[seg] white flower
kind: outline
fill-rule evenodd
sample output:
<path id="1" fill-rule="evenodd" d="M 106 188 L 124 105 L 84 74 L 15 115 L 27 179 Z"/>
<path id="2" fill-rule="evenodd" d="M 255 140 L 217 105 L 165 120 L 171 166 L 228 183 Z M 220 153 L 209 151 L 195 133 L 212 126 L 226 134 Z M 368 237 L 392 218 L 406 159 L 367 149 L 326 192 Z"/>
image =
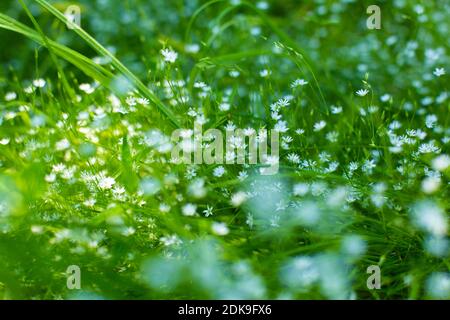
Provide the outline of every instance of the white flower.
<path id="1" fill-rule="evenodd" d="M 248 176 L 248 173 L 247 172 L 243 170 L 244 171 L 240 171 L 238 175 L 238 179 L 241 181 L 245 180 Z"/>
<path id="2" fill-rule="evenodd" d="M 429 143 L 424 143 L 420 145 L 418 151 L 423 154 L 430 153 L 439 153 L 440 149 L 436 146 L 434 145 L 434 141 L 430 141 Z"/>
<path id="3" fill-rule="evenodd" d="M 303 79 L 297 79 L 295 80 L 291 83 L 291 88 L 295 88 L 299 86 L 303 86 L 309 83 Z"/>
<path id="4" fill-rule="evenodd" d="M 228 131 L 234 131 L 236 129 L 236 125 L 231 121 L 228 121 L 225 127 L 225 130 Z"/>
<path id="5" fill-rule="evenodd" d="M 125 100 L 127 104 L 127 105 L 131 106 L 135 106 L 136 104 L 136 98 L 131 96 L 128 96 Z"/>
<path id="6" fill-rule="evenodd" d="M 214 222 L 212 225 L 212 230 L 214 234 L 221 236 L 227 235 L 229 232 L 229 230 L 226 224 L 224 223 L 218 222 Z"/>
<path id="7" fill-rule="evenodd" d="M 205 216 L 205 217 L 209 217 L 209 216 L 213 215 L 213 207 L 208 205 L 207 204 L 207 208 L 204 210 L 203 211 L 203 212 Z"/>
<path id="8" fill-rule="evenodd" d="M 274 129 L 275 130 L 279 132 L 285 132 L 289 130 L 287 126 L 287 122 L 282 120 L 279 121 L 275 124 Z"/>
<path id="9" fill-rule="evenodd" d="M 288 153 L 287 160 L 292 163 L 297 164 L 300 162 L 300 158 L 298 154 L 292 153 L 290 153 L 289 155 Z"/>
<path id="10" fill-rule="evenodd" d="M 135 233 L 135 229 L 132 227 L 126 227 L 128 228 L 124 228 L 126 229 L 122 231 L 122 235 L 127 236 L 129 236 Z"/>
<path id="11" fill-rule="evenodd" d="M 351 171 L 355 171 L 357 170 L 359 166 L 358 163 L 354 162 L 350 162 L 349 165 L 349 170 Z"/>
<path id="12" fill-rule="evenodd" d="M 213 175 L 216 177 L 220 177 L 224 175 L 225 173 L 226 172 L 224 167 L 222 166 L 218 166 L 220 167 L 216 167 L 213 171 Z"/>
<path id="13" fill-rule="evenodd" d="M 234 207 L 238 207 L 239 206 L 246 201 L 247 197 L 247 194 L 244 192 L 240 191 L 236 193 L 231 197 L 231 203 Z"/>
<path id="14" fill-rule="evenodd" d="M 163 213 L 165 213 L 169 212 L 171 208 L 168 204 L 164 203 L 161 203 L 159 206 L 159 211 Z"/>
<path id="15" fill-rule="evenodd" d="M 94 89 L 90 84 L 84 83 L 79 85 L 79 89 L 87 94 L 91 94 L 95 91 L 95 87 Z"/>
<path id="16" fill-rule="evenodd" d="M 371 174 L 374 167 L 375 168 L 376 166 L 375 161 L 373 159 L 369 159 L 365 161 L 362 167 L 362 170 L 366 173 Z"/>
<path id="17" fill-rule="evenodd" d="M 443 68 L 436 68 L 433 73 L 436 77 L 439 77 L 445 74 L 445 69 Z"/>
<path id="18" fill-rule="evenodd" d="M 95 205 L 96 201 L 94 198 L 89 198 L 83 202 L 83 205 L 87 207 L 93 207 Z"/>
<path id="19" fill-rule="evenodd" d="M 5 99 L 7 101 L 11 101 L 16 99 L 17 98 L 17 94 L 14 92 L 8 92 L 7 94 L 6 92 Z"/>
<path id="20" fill-rule="evenodd" d="M 322 120 L 323 121 L 320 121 L 314 124 L 314 131 L 316 131 L 316 132 L 321 130 L 326 126 L 326 122 Z"/>
<path id="21" fill-rule="evenodd" d="M 206 88 L 207 86 L 207 84 L 203 82 L 199 81 L 196 81 L 194 84 L 194 88 Z"/>
<path id="22" fill-rule="evenodd" d="M 391 100 L 391 95 L 389 94 L 385 94 L 381 96 L 380 99 L 382 102 L 387 102 L 390 98 Z"/>
<path id="23" fill-rule="evenodd" d="M 363 96 L 367 95 L 369 92 L 369 90 L 365 89 L 361 89 L 357 91 L 356 92 L 357 95 L 362 97 Z"/>
<path id="24" fill-rule="evenodd" d="M 258 9 L 263 10 L 267 10 L 269 8 L 269 4 L 265 1 L 259 1 L 256 5 Z"/>
<path id="25" fill-rule="evenodd" d="M 182 240 L 177 237 L 179 236 L 175 235 L 169 235 L 171 236 L 166 236 L 162 237 L 159 239 L 165 246 L 178 245 L 182 243 Z"/>
<path id="26" fill-rule="evenodd" d="M 347 254 L 350 256 L 357 257 L 361 255 L 365 252 L 367 248 L 367 244 L 366 242 L 361 236 L 357 235 L 348 235 L 343 238 L 342 243 L 342 250 Z"/>
<path id="27" fill-rule="evenodd" d="M 200 46 L 197 44 L 186 44 L 185 47 L 185 51 L 189 53 L 196 53 L 200 50 Z"/>
<path id="28" fill-rule="evenodd" d="M 56 174 L 52 173 L 49 174 L 45 176 L 45 181 L 49 183 L 51 183 L 55 181 L 56 179 Z"/>
<path id="29" fill-rule="evenodd" d="M 265 69 L 264 69 L 262 70 L 261 70 L 259 74 L 260 74 L 260 76 L 264 78 L 264 77 L 268 77 L 271 73 L 269 70 Z"/>
<path id="30" fill-rule="evenodd" d="M 63 172 L 66 168 L 66 166 L 62 163 L 58 163 L 60 164 L 53 165 L 52 168 L 53 172 L 58 173 L 59 173 Z"/>
<path id="31" fill-rule="evenodd" d="M 57 142 L 56 142 L 55 146 L 56 150 L 61 151 L 69 148 L 70 146 L 70 142 L 66 139 L 65 138 L 61 140 Z"/>
<path id="32" fill-rule="evenodd" d="M 240 72 L 236 70 L 233 70 L 229 72 L 229 75 L 234 78 L 237 78 L 240 74 Z"/>
<path id="33" fill-rule="evenodd" d="M 116 182 L 114 178 L 110 177 L 101 177 L 98 184 L 99 188 L 104 190 L 109 189 L 113 188 L 112 187 Z"/>
<path id="34" fill-rule="evenodd" d="M 219 106 L 219 110 L 222 111 L 228 111 L 230 108 L 230 104 L 225 102 L 221 103 Z"/>
<path id="35" fill-rule="evenodd" d="M 254 130 L 256 129 L 250 128 L 245 128 L 243 131 L 244 135 L 246 136 L 250 136 L 254 135 L 256 131 Z"/>
<path id="36" fill-rule="evenodd" d="M 306 195 L 309 191 L 309 185 L 305 183 L 298 183 L 294 185 L 293 190 L 293 194 L 296 196 L 302 196 Z"/>
<path id="37" fill-rule="evenodd" d="M 450 165 L 450 158 L 448 155 L 444 154 L 441 155 L 432 160 L 432 165 L 435 170 L 442 171 L 446 170 Z"/>
<path id="38" fill-rule="evenodd" d="M 431 128 L 435 127 L 436 123 L 438 119 L 436 115 L 432 114 L 428 115 L 427 115 L 425 119 L 425 123 L 427 128 Z"/>
<path id="39" fill-rule="evenodd" d="M 331 106 L 331 113 L 334 114 L 338 114 L 342 112 L 343 108 L 340 106 Z"/>
<path id="40" fill-rule="evenodd" d="M 423 192 L 429 194 L 433 193 L 439 189 L 441 183 L 441 179 L 437 177 L 426 177 L 422 182 L 421 186 Z"/>
<path id="41" fill-rule="evenodd" d="M 197 207 L 196 205 L 191 203 L 186 203 L 182 208 L 182 214 L 186 216 L 194 216 L 196 213 Z"/>
<path id="42" fill-rule="evenodd" d="M 161 52 L 164 58 L 164 61 L 171 63 L 174 63 L 176 60 L 178 56 L 178 55 L 175 51 L 168 49 L 162 49 Z"/>
<path id="43" fill-rule="evenodd" d="M 284 107 L 285 107 L 289 106 L 291 98 L 287 97 L 279 99 L 276 103 L 276 105 L 283 108 Z"/>
<path id="44" fill-rule="evenodd" d="M 44 79 L 40 78 L 38 79 L 33 80 L 33 85 L 38 88 L 41 88 L 45 86 L 46 85 L 46 81 Z"/>
<path id="45" fill-rule="evenodd" d="M 146 98 L 137 98 L 137 102 L 142 105 L 147 106 L 145 105 L 149 105 L 149 100 Z"/>
<path id="46" fill-rule="evenodd" d="M 428 200 L 425 200 L 418 203 L 413 207 L 412 212 L 412 217 L 416 225 L 424 231 L 429 233 L 435 236 L 445 236 L 447 233 L 447 219 L 443 210 L 434 203 Z"/>

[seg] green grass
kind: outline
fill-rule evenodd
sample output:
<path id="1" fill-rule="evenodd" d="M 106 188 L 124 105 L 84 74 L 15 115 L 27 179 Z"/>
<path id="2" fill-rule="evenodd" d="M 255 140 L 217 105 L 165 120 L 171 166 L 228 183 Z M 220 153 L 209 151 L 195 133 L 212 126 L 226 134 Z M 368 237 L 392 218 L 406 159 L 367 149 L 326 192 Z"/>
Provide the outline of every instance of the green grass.
<path id="1" fill-rule="evenodd" d="M 2 44 L 0 78 L 0 298 L 9 299 L 181 299 L 450 299 L 448 223 L 450 114 L 448 75 L 450 68 L 448 34 L 450 7 L 445 3 L 381 1 L 382 30 L 368 30 L 365 24 L 369 2 L 299 1 L 267 2 L 268 7 L 245 1 L 78 1 L 82 9 L 82 28 L 67 29 L 64 11 L 68 4 L 60 1 L 7 1 L 0 5 L 0 40 Z M 194 120 L 203 120 L 203 132 L 212 127 L 223 131 L 232 124 L 241 129 L 279 128 L 281 140 L 279 174 L 261 177 L 258 165 L 188 165 L 171 163 L 170 147 L 164 148 L 176 128 L 194 129 Z M 368 266 L 380 266 L 382 288 L 373 290 L 367 288 Z M 68 289 L 66 269 L 75 264 L 81 271 L 81 289 Z M 164 61 L 163 48 L 178 54 L 175 62 Z M 363 97 L 355 93 L 362 88 L 368 91 Z M 238 203 L 236 199 L 245 192 L 245 199 Z"/>

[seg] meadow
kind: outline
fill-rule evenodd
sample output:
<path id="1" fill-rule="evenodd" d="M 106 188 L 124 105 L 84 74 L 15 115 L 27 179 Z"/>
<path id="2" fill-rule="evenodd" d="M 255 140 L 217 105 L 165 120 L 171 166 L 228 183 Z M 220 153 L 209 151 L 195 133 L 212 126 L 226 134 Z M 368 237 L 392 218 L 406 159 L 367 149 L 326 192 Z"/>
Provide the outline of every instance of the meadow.
<path id="1" fill-rule="evenodd" d="M 0 13 L 0 299 L 450 299 L 449 245 L 450 111 L 449 82 L 450 62 L 450 3 L 445 1 L 366 0 L 256 1 L 232 0 L 1 0 Z M 380 28 L 369 28 L 367 8 L 372 5 L 380 7 Z M 187 153 L 191 161 L 178 160 L 173 151 Z M 202 127 L 203 136 L 197 135 L 196 124 Z M 208 159 L 196 162 L 196 154 Z"/>

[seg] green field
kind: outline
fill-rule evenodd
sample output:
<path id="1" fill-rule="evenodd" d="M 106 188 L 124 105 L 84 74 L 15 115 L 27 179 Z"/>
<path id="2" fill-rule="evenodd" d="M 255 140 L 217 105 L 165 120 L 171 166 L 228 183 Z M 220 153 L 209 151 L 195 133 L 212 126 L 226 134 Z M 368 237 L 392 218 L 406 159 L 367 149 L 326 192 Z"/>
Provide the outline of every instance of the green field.
<path id="1" fill-rule="evenodd" d="M 202 0 L 1 0 L 0 13 L 0 299 L 450 299 L 449 219 L 450 137 L 450 1 L 381 0 L 376 2 L 349 0 L 280 1 Z M 381 15 L 367 11 L 369 5 L 377 5 Z"/>

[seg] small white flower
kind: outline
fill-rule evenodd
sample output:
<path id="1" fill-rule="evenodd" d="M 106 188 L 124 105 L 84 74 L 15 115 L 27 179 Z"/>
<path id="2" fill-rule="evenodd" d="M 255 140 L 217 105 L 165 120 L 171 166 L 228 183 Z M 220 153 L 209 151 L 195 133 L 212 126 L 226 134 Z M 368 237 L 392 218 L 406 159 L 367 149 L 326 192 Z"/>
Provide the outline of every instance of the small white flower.
<path id="1" fill-rule="evenodd" d="M 221 103 L 219 106 L 219 110 L 222 111 L 228 111 L 230 108 L 230 104 L 225 102 Z"/>
<path id="2" fill-rule="evenodd" d="M 232 195 L 231 199 L 231 203 L 234 207 L 238 207 L 243 203 L 245 202 L 247 198 L 247 194 L 244 192 L 240 191 Z"/>
<path id="3" fill-rule="evenodd" d="M 443 210 L 434 203 L 428 200 L 424 200 L 416 204 L 412 210 L 412 216 L 416 225 L 424 231 L 429 233 L 435 236 L 445 236 L 447 232 L 447 219 Z"/>
<path id="4" fill-rule="evenodd" d="M 357 170 L 359 166 L 358 163 L 354 162 L 350 162 L 349 165 L 349 171 L 351 171 L 352 172 Z"/>
<path id="5" fill-rule="evenodd" d="M 262 70 L 261 70 L 259 74 L 260 74 L 260 76 L 264 78 L 264 77 L 268 77 L 271 73 L 269 70 L 265 69 L 264 69 Z"/>
<path id="6" fill-rule="evenodd" d="M 212 225 L 212 230 L 214 234 L 221 236 L 227 235 L 229 232 L 229 230 L 226 224 L 224 223 L 218 222 L 214 222 Z"/>
<path id="7" fill-rule="evenodd" d="M 220 177 L 224 175 L 226 171 L 224 167 L 222 166 L 218 166 L 220 167 L 216 167 L 213 171 L 213 175 L 216 177 Z"/>
<path id="8" fill-rule="evenodd" d="M 289 155 L 288 153 L 287 160 L 290 162 L 296 164 L 300 163 L 300 159 L 299 155 L 294 153 L 290 153 Z"/>
<path id="9" fill-rule="evenodd" d="M 450 158 L 448 155 L 444 154 L 443 154 L 433 159 L 432 164 L 432 165 L 435 170 L 442 171 L 446 170 L 449 166 L 450 168 Z"/>
<path id="10" fill-rule="evenodd" d="M 244 171 L 240 171 L 238 175 L 238 179 L 241 181 L 245 180 L 248 176 L 248 173 L 247 172 L 243 170 Z"/>
<path id="11" fill-rule="evenodd" d="M 434 146 L 434 141 L 430 141 L 429 143 L 424 143 L 420 145 L 418 151 L 423 154 L 430 153 L 439 153 L 440 151 L 439 146 L 438 148 L 435 144 Z"/>
<path id="12" fill-rule="evenodd" d="M 41 78 L 33 80 L 33 85 L 38 88 L 42 88 L 46 85 L 46 81 L 44 79 Z"/>
<path id="13" fill-rule="evenodd" d="M 191 203 L 186 203 L 182 208 L 182 214 L 186 216 L 194 216 L 196 213 L 197 207 L 196 205 Z"/>
<path id="14" fill-rule="evenodd" d="M 279 132 L 281 132 L 283 133 L 289 130 L 287 126 L 287 122 L 285 121 L 281 120 L 279 121 L 275 124 L 274 129 L 275 130 Z"/>
<path id="15" fill-rule="evenodd" d="M 436 77 L 441 77 L 439 76 L 445 75 L 445 69 L 443 68 L 436 68 L 433 73 Z"/>
<path id="16" fill-rule="evenodd" d="M 133 235 L 134 234 L 136 230 L 132 227 L 126 227 L 128 228 L 124 228 L 126 229 L 122 231 L 122 235 L 127 236 Z"/>
<path id="17" fill-rule="evenodd" d="M 240 72 L 236 70 L 233 70 L 229 72 L 229 75 L 233 78 L 237 78 L 240 74 Z"/>
<path id="18" fill-rule="evenodd" d="M 309 191 L 309 185 L 305 183 L 298 183 L 294 185 L 293 190 L 293 194 L 296 196 L 302 196 L 306 195 Z"/>
<path id="19" fill-rule="evenodd" d="M 56 142 L 55 146 L 56 150 L 60 151 L 68 149 L 70 146 L 70 142 L 66 139 L 65 138 L 61 140 L 57 142 Z"/>
<path id="20" fill-rule="evenodd" d="M 431 129 L 431 128 L 435 127 L 436 124 L 438 119 L 436 115 L 432 114 L 428 115 L 427 115 L 425 119 L 425 123 L 426 127 Z"/>
<path id="21" fill-rule="evenodd" d="M 441 179 L 437 177 L 426 177 L 422 182 L 421 186 L 423 192 L 429 194 L 433 193 L 439 189 L 441 183 Z"/>
<path id="22" fill-rule="evenodd" d="M 160 238 L 159 240 L 166 246 L 177 245 L 179 245 L 184 242 L 180 239 L 179 239 L 177 235 L 171 235 L 169 236 L 165 236 Z"/>
<path id="23" fill-rule="evenodd" d="M 256 5 L 258 9 L 263 10 L 267 10 L 269 8 L 269 4 L 265 1 L 259 1 Z"/>
<path id="24" fill-rule="evenodd" d="M 145 105 L 149 105 L 149 100 L 146 98 L 137 98 L 137 102 L 142 105 L 147 106 Z"/>
<path id="25" fill-rule="evenodd" d="M 362 167 L 362 169 L 365 173 L 370 174 L 372 173 L 374 167 L 375 168 L 376 166 L 375 161 L 373 159 L 369 159 L 365 161 Z"/>
<path id="26" fill-rule="evenodd" d="M 207 208 L 204 210 L 203 211 L 203 212 L 205 216 L 205 217 L 209 217 L 209 216 L 213 215 L 213 207 L 208 205 L 207 204 Z"/>
<path id="27" fill-rule="evenodd" d="M 161 203 L 159 206 L 159 211 L 163 213 L 165 213 L 169 212 L 171 208 L 168 204 L 164 203 Z"/>
<path id="28" fill-rule="evenodd" d="M 10 92 L 6 93 L 5 97 L 4 97 L 6 101 L 11 101 L 16 99 L 17 98 L 17 94 L 14 92 Z"/>
<path id="29" fill-rule="evenodd" d="M 382 102 L 386 102 L 390 100 L 391 99 L 391 95 L 389 94 L 385 94 L 381 96 L 380 99 Z"/>
<path id="30" fill-rule="evenodd" d="M 306 81 L 303 79 L 298 79 L 294 80 L 291 84 L 291 88 L 295 88 L 300 86 L 304 86 L 304 85 L 308 84 L 308 81 Z"/>
<path id="31" fill-rule="evenodd" d="M 95 90 L 96 89 L 89 84 L 85 83 L 79 85 L 79 89 L 87 94 L 92 94 Z"/>
<path id="32" fill-rule="evenodd" d="M 326 122 L 322 120 L 323 121 L 320 121 L 314 124 L 314 131 L 316 131 L 316 132 L 321 130 L 326 126 Z"/>
<path id="33" fill-rule="evenodd" d="M 131 106 L 135 106 L 137 102 L 136 103 L 136 98 L 132 96 L 128 96 L 125 101 L 126 101 L 127 105 Z"/>
<path id="34" fill-rule="evenodd" d="M 64 171 L 65 169 L 66 171 L 66 166 L 62 163 L 58 163 L 60 164 L 53 165 L 52 168 L 53 172 L 58 173 L 60 173 Z"/>
<path id="35" fill-rule="evenodd" d="M 84 206 L 89 207 L 93 207 L 95 205 L 96 201 L 94 198 L 90 198 L 86 200 L 83 203 Z"/>
<path id="36" fill-rule="evenodd" d="M 98 184 L 99 188 L 104 190 L 109 189 L 113 188 L 112 187 L 116 182 L 114 178 L 110 177 L 101 177 Z"/>
<path id="37" fill-rule="evenodd" d="M 197 44 L 186 44 L 185 47 L 186 52 L 191 53 L 196 53 L 200 50 L 200 46 Z"/>
<path id="38" fill-rule="evenodd" d="M 334 114 L 338 114 L 342 112 L 343 108 L 340 106 L 331 106 L 331 113 Z"/>
<path id="39" fill-rule="evenodd" d="M 51 173 L 45 176 L 45 180 L 46 182 L 51 183 L 55 181 L 56 179 L 56 175 L 55 173 Z"/>
<path id="40" fill-rule="evenodd" d="M 174 63 L 176 60 L 178 56 L 178 55 L 175 51 L 168 49 L 163 49 L 162 48 L 161 53 L 164 58 L 164 61 L 171 63 Z"/>
<path id="41" fill-rule="evenodd" d="M 363 97 L 361 96 L 366 96 L 369 92 L 369 90 L 365 89 L 361 89 L 357 91 L 356 92 L 357 95 Z"/>

